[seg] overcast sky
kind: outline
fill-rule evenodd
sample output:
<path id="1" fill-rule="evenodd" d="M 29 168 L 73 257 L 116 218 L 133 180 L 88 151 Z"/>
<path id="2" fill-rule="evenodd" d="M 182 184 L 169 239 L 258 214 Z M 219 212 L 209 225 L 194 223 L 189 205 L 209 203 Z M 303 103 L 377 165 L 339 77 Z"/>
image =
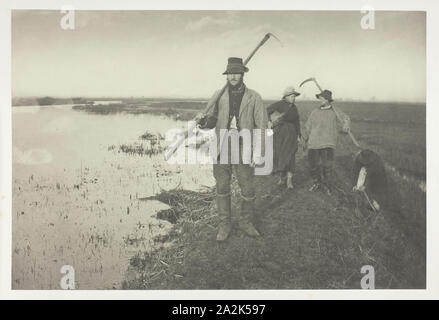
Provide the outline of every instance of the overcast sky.
<path id="1" fill-rule="evenodd" d="M 425 102 L 426 68 L 425 14 L 421 12 L 376 12 L 375 17 L 375 30 L 363 30 L 360 25 L 361 12 L 351 11 L 165 11 L 76 11 L 74 30 L 64 30 L 59 26 L 63 14 L 58 11 L 14 11 L 12 17 L 12 96 L 124 96 L 208 98 L 225 83 L 224 71 L 228 56 L 246 57 L 267 32 L 272 32 L 281 39 L 282 45 L 272 38 L 260 49 L 248 65 L 250 72 L 244 77 L 247 86 L 257 91 L 266 99 L 279 98 L 284 87 L 290 85 L 297 86 L 304 79 L 313 76 L 317 78 L 323 87 L 333 90 L 335 99 L 350 99 Z M 302 90 L 305 97 L 312 97 L 317 89 L 309 85 Z"/>

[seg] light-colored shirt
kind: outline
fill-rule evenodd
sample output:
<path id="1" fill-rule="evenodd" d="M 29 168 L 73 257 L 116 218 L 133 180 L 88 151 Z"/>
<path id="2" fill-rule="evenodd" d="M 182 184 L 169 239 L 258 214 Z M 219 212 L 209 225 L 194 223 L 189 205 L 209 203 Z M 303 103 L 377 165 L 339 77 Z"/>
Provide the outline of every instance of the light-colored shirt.
<path id="1" fill-rule="evenodd" d="M 332 107 L 328 108 L 320 108 L 320 107 L 313 110 L 307 120 L 303 134 L 305 141 L 307 141 L 309 149 L 336 148 L 338 133 L 339 130 L 335 113 Z M 346 131 L 349 126 L 349 117 L 338 109 L 337 110 L 340 116 L 343 120 L 343 127 Z"/>

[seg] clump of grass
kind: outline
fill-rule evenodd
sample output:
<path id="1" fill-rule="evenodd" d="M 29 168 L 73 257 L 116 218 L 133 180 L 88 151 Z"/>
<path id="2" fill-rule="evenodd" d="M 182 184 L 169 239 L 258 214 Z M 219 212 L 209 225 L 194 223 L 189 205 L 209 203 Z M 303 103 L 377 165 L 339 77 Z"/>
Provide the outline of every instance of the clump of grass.
<path id="1" fill-rule="evenodd" d="M 89 113 L 105 115 L 118 113 L 127 111 L 128 107 L 126 104 L 116 103 L 115 104 L 101 105 L 102 104 L 94 105 L 76 105 L 71 108 L 74 110 L 84 111 L 88 113 Z"/>
<path id="2" fill-rule="evenodd" d="M 155 142 L 164 140 L 164 138 L 160 133 L 154 134 L 147 131 L 138 138 L 141 140 L 147 140 L 152 142 L 153 141 Z"/>
<path id="3" fill-rule="evenodd" d="M 132 143 L 134 144 L 123 144 L 119 146 L 119 152 L 122 152 L 131 155 L 149 156 L 149 157 L 163 153 L 164 149 L 161 145 L 152 144 L 152 142 L 149 146 L 145 146 L 144 144 Z"/>

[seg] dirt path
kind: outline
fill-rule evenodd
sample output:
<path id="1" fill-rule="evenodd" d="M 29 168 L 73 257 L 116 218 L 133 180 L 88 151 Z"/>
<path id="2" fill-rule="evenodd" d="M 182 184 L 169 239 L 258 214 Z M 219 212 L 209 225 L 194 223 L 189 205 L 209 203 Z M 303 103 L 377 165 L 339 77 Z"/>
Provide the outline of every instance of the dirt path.
<path id="1" fill-rule="evenodd" d="M 124 288 L 135 289 L 328 289 L 345 288 L 360 289 L 361 266 L 372 265 L 375 270 L 375 288 L 425 288 L 425 256 L 384 213 L 376 214 L 369 210 L 350 192 L 349 175 L 346 165 L 351 160 L 346 156 L 339 156 L 336 161 L 335 180 L 339 190 L 331 197 L 319 192 L 308 192 L 310 182 L 305 159 L 302 152 L 299 156 L 295 178 L 295 189 L 290 191 L 280 190 L 276 185 L 276 176 L 257 177 L 255 183 L 257 191 L 257 227 L 263 236 L 256 239 L 249 238 L 235 227 L 229 239 L 224 243 L 215 242 L 217 221 L 213 191 L 204 195 L 204 203 L 189 197 L 183 208 L 180 203 L 178 217 L 171 239 L 173 243 L 168 249 L 138 256 L 132 259 Z M 234 219 L 238 210 L 234 196 L 233 214 Z M 198 210 L 200 214 L 192 214 Z"/>

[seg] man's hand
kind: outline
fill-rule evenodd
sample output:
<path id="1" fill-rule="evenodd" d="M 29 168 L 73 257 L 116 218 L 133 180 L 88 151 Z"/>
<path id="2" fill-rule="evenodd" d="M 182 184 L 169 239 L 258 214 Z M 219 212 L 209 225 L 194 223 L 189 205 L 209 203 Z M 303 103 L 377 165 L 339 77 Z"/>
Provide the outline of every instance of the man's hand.
<path id="1" fill-rule="evenodd" d="M 345 118 L 343 121 L 342 126 L 342 131 L 345 133 L 349 133 L 350 129 L 350 120 L 349 118 Z"/>
<path id="2" fill-rule="evenodd" d="M 302 139 L 302 149 L 305 153 L 307 150 L 307 142 L 306 141 Z"/>
<path id="3" fill-rule="evenodd" d="M 258 166 L 263 165 L 264 161 L 265 161 L 262 157 L 256 156 L 257 157 L 253 157 L 252 162 L 251 160 L 250 166 L 254 168 L 254 167 Z"/>
<path id="4" fill-rule="evenodd" d="M 206 116 L 204 113 L 200 112 L 195 116 L 194 120 L 198 125 L 204 118 L 205 120 Z"/>
<path id="5" fill-rule="evenodd" d="M 206 114 L 200 112 L 195 116 L 194 120 L 197 124 L 197 126 L 198 128 L 203 129 L 205 127 L 206 123 L 206 119 L 207 115 L 204 115 Z"/>
<path id="6" fill-rule="evenodd" d="M 362 192 L 365 191 L 365 186 L 363 185 L 359 187 L 358 187 L 355 185 L 352 190 L 354 191 L 358 191 Z"/>

